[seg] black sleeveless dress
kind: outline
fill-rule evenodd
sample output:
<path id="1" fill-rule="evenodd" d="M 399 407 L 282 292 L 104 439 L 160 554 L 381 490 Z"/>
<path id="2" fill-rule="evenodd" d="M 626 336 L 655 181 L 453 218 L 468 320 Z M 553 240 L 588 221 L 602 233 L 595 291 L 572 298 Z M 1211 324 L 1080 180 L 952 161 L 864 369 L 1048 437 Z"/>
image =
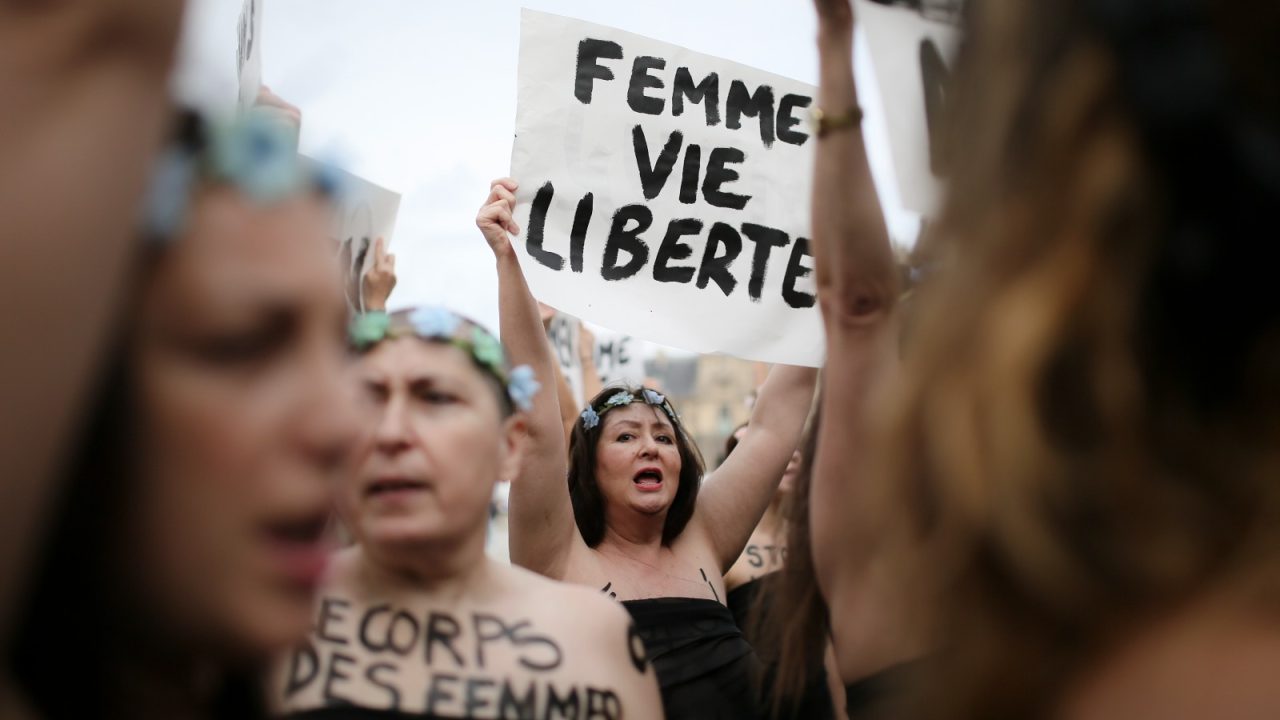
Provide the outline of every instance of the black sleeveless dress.
<path id="1" fill-rule="evenodd" d="M 772 690 L 779 664 L 779 657 L 761 651 L 750 620 L 754 606 L 758 603 L 766 604 L 761 611 L 767 618 L 769 611 L 769 596 L 761 592 L 763 577 L 739 586 L 728 592 L 727 599 L 730 610 L 749 643 L 755 648 L 763 667 L 763 674 L 760 681 L 759 694 L 761 706 L 770 713 L 775 704 Z M 835 708 L 829 687 L 823 654 L 819 650 L 808 660 L 811 671 L 805 681 L 804 689 L 799 697 L 781 699 L 778 716 L 779 720 L 832 720 L 835 716 Z"/>
<path id="2" fill-rule="evenodd" d="M 760 666 L 755 653 L 742 634 L 728 608 L 717 601 L 704 599 L 667 597 L 622 602 L 634 620 L 657 676 L 667 720 L 762 720 L 765 716 L 758 701 L 755 682 Z"/>

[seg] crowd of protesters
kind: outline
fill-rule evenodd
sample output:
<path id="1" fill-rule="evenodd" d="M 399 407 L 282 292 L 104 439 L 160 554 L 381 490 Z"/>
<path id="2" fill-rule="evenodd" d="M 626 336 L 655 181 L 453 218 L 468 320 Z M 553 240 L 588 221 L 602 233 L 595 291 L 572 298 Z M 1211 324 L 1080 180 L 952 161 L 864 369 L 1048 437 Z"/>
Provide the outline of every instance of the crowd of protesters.
<path id="1" fill-rule="evenodd" d="M 19 718 L 849 718 L 1260 718 L 1280 713 L 1280 293 L 1269 290 L 1266 217 L 1280 205 L 1280 4 L 1224 0 L 969 0 L 941 132 L 949 178 L 942 206 L 904 263 L 891 243 L 870 171 L 852 62 L 856 12 L 852 0 L 817 0 L 819 77 L 811 236 L 827 354 L 822 370 L 775 365 L 714 470 L 660 387 L 593 384 L 583 408 L 573 403 L 514 248 L 516 180 L 494 180 L 475 221 L 497 264 L 501 337 L 444 307 L 385 312 L 397 269 L 379 242 L 355 314 L 328 239 L 329 208 L 341 182 L 297 155 L 297 112 L 269 93 L 234 120 L 174 108 L 165 89 L 183 4 L 124 0 L 54 3 L 0 0 L 0 213 L 5 225 L 0 522 L 0 716 Z M 495 482 L 510 481 L 510 565 L 484 554 L 489 503 Z"/>

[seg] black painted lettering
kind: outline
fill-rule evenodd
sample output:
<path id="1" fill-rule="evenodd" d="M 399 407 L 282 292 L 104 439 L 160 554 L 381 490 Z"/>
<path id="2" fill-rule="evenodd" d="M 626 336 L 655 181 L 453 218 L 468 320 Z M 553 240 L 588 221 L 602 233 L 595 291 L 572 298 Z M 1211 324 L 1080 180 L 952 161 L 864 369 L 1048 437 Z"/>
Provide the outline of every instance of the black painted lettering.
<path id="1" fill-rule="evenodd" d="M 514 639 L 513 634 L 501 618 L 487 613 L 475 613 L 473 617 L 473 625 L 476 636 L 476 665 L 481 668 L 485 668 L 485 659 L 484 650 L 486 644 L 498 639 Z"/>
<path id="2" fill-rule="evenodd" d="M 494 703 L 494 698 L 490 695 L 481 695 L 497 687 L 496 681 L 485 678 L 467 678 L 465 689 L 465 706 L 464 715 L 471 717 L 483 717 L 477 714 L 483 711 L 487 712 Z"/>
<path id="3" fill-rule="evenodd" d="M 531 683 L 527 686 L 523 696 L 516 695 L 509 679 L 503 681 L 498 701 L 497 716 L 505 720 L 513 716 L 519 720 L 536 720 L 537 697 L 535 684 Z"/>
<path id="4" fill-rule="evenodd" d="M 419 625 L 417 619 L 405 611 L 401 610 L 396 612 L 395 616 L 390 625 L 388 641 L 393 651 L 403 656 L 407 656 L 411 652 L 419 637 Z"/>
<path id="5" fill-rule="evenodd" d="M 708 585 L 712 591 L 715 598 L 718 603 L 719 601 L 718 592 L 717 592 L 713 583 L 709 579 L 704 569 L 699 568 L 701 574 L 704 580 Z"/>
<path id="6" fill-rule="evenodd" d="M 541 648 L 545 653 L 545 659 L 533 659 L 528 652 L 522 652 L 519 661 L 520 665 L 527 669 L 537 671 L 549 671 L 558 668 L 563 660 L 563 654 L 557 643 L 547 636 L 538 634 L 527 634 L 520 638 L 514 636 L 530 624 L 527 620 L 519 624 L 513 628 L 513 637 L 515 644 L 523 650 L 527 650 L 531 648 Z"/>
<path id="7" fill-rule="evenodd" d="M 694 204 L 697 200 L 698 181 L 701 169 L 701 147 L 696 144 L 690 144 L 686 149 L 683 167 L 681 187 L 679 197 L 680 202 L 687 204 Z"/>
<path id="8" fill-rule="evenodd" d="M 379 675 L 394 677 L 397 671 L 396 666 L 389 663 L 381 662 L 370 665 L 366 670 L 365 675 L 369 683 L 385 691 L 390 698 L 386 709 L 393 710 L 399 710 L 401 701 L 400 693 L 392 681 Z"/>
<path id="9" fill-rule="evenodd" d="M 452 689 L 445 686 L 451 684 L 456 686 L 461 680 L 458 676 L 445 673 L 434 673 L 431 678 L 426 699 L 425 715 L 442 715 L 446 712 L 438 708 L 438 704 L 447 704 L 455 701 L 456 697 Z"/>
<path id="10" fill-rule="evenodd" d="M 652 212 L 644 205 L 635 204 L 623 206 L 615 213 L 605 247 L 601 275 L 605 281 L 615 281 L 632 277 L 648 262 L 649 246 L 640 239 L 640 235 L 651 226 L 653 219 Z M 619 253 L 624 250 L 631 255 L 631 259 L 624 265 L 618 266 Z M 633 223 L 634 227 L 627 227 Z"/>
<path id="11" fill-rule="evenodd" d="M 327 672 L 323 687 L 323 699 L 326 706 L 344 706 L 352 704 L 351 700 L 340 696 L 334 690 L 335 682 L 351 679 L 339 666 L 343 664 L 354 668 L 357 660 L 353 657 L 339 652 L 334 652 L 330 658 Z"/>
<path id="12" fill-rule="evenodd" d="M 296 650 L 291 657 L 289 666 L 288 681 L 285 693 L 286 698 L 290 697 L 309 685 L 318 676 L 320 668 L 319 658 L 311 643 L 307 642 Z"/>
<path id="13" fill-rule="evenodd" d="M 741 117 L 745 115 L 756 118 L 759 123 L 761 140 L 766 148 L 771 147 L 774 141 L 774 98 L 773 89 L 767 85 L 760 85 L 752 94 L 742 81 L 734 80 L 730 86 L 726 103 L 726 127 L 738 130 L 741 126 Z"/>
<path id="14" fill-rule="evenodd" d="M 628 104 L 632 110 L 638 113 L 653 115 L 659 115 L 664 111 L 665 103 L 663 99 L 651 97 L 644 94 L 646 88 L 660 89 L 664 87 L 662 80 L 649 74 L 649 70 L 660 70 L 665 68 L 667 62 L 661 58 L 649 56 L 639 56 L 634 59 L 628 94 Z"/>
<path id="15" fill-rule="evenodd" d="M 613 42 L 588 38 L 580 41 L 577 59 L 574 96 L 584 104 L 590 104 L 593 97 L 593 84 L 596 79 L 605 80 L 614 80 L 614 75 L 609 68 L 598 63 L 599 59 L 622 59 L 623 53 L 621 46 Z"/>
<path id="16" fill-rule="evenodd" d="M 587 699 L 585 720 L 621 720 L 621 703 L 615 692 L 608 690 L 601 690 L 588 687 L 586 691 Z"/>
<path id="17" fill-rule="evenodd" d="M 631 660 L 637 672 L 642 674 L 647 670 L 648 664 L 646 648 L 635 623 L 630 623 L 628 629 L 628 649 Z"/>
<path id="18" fill-rule="evenodd" d="M 529 223 L 526 236 L 526 249 L 529 255 L 548 268 L 559 271 L 563 269 L 564 261 L 563 256 L 543 248 L 544 238 L 545 222 L 554 194 L 554 186 L 549 180 L 537 192 L 531 206 Z"/>
<path id="19" fill-rule="evenodd" d="M 748 545 L 746 549 L 749 565 L 754 568 L 762 568 L 765 564 L 760 552 L 760 548 L 755 545 Z"/>
<path id="20" fill-rule="evenodd" d="M 756 243 L 748 289 L 750 298 L 758 303 L 761 299 L 771 252 L 774 248 L 785 247 L 789 241 L 788 235 L 780 230 L 750 223 L 744 223 L 742 227 L 743 234 Z"/>
<path id="21" fill-rule="evenodd" d="M 705 289 L 710 281 L 714 281 L 726 297 L 736 288 L 737 281 L 728 268 L 742 251 L 743 244 L 739 233 L 733 228 L 725 223 L 717 222 L 710 229 L 695 285 L 700 289 Z M 724 252 L 720 253 L 722 247 Z"/>
<path id="22" fill-rule="evenodd" d="M 577 720 L 580 716 L 581 709 L 578 691 L 576 687 L 571 688 L 566 696 L 560 696 L 553 684 L 548 683 L 547 688 L 548 694 L 544 717 L 548 720 L 559 718 L 565 720 Z"/>
<path id="23" fill-rule="evenodd" d="M 350 603 L 342 598 L 322 598 L 317 636 L 323 640 L 344 646 L 348 644 L 347 638 L 332 634 L 329 621 L 342 622 L 344 618 L 340 611 L 344 612 L 350 608 Z"/>
<path id="24" fill-rule="evenodd" d="M 428 616 L 425 646 L 425 657 L 427 665 L 433 665 L 433 650 L 437 643 L 443 646 L 451 655 L 457 667 L 465 667 L 465 660 L 453 643 L 461 634 L 461 626 L 452 616 L 445 613 L 433 612 Z"/>
<path id="25" fill-rule="evenodd" d="M 676 72 L 673 83 L 672 114 L 677 117 L 684 113 L 684 98 L 695 104 L 701 102 L 705 109 L 707 126 L 712 127 L 720 123 L 719 103 L 719 78 L 717 73 L 712 72 L 695 85 L 687 67 L 679 67 Z"/>
<path id="26" fill-rule="evenodd" d="M 687 283 L 694 278 L 695 268 L 691 266 L 671 266 L 670 262 L 687 259 L 694 253 L 691 246 L 681 241 L 682 237 L 701 233 L 703 226 L 702 221 L 694 219 L 679 219 L 670 221 L 667 231 L 655 257 L 653 273 L 654 279 L 659 282 L 672 282 Z"/>
<path id="27" fill-rule="evenodd" d="M 372 633 L 372 624 L 377 617 L 384 614 L 391 616 L 391 609 L 389 605 L 384 604 L 371 607 L 366 611 L 361 621 L 358 636 L 361 644 L 370 651 L 375 653 L 382 652 L 388 649 L 390 644 L 390 622 L 386 627 L 385 632 L 381 633 L 382 639 L 380 643 Z"/>
<path id="28" fill-rule="evenodd" d="M 782 294 L 784 301 L 791 307 L 799 309 L 814 307 L 817 298 L 812 294 L 796 290 L 796 282 L 812 274 L 812 268 L 803 265 L 803 258 L 812 256 L 810 249 L 810 242 L 807 238 L 799 237 L 795 239 L 785 273 Z"/>
<path id="29" fill-rule="evenodd" d="M 703 194 L 708 203 L 718 207 L 742 210 L 752 197 L 721 191 L 721 186 L 725 183 L 736 181 L 739 177 L 738 171 L 725 167 L 728 163 L 739 164 L 745 161 L 746 157 L 745 153 L 739 149 L 728 147 L 718 147 L 711 151 L 703 185 Z"/>
<path id="30" fill-rule="evenodd" d="M 651 158 L 645 133 L 642 127 L 637 124 L 633 129 L 633 145 L 644 197 L 649 200 L 656 198 L 664 186 L 673 169 L 683 143 L 683 134 L 677 130 L 672 132 L 655 162 Z"/>
<path id="31" fill-rule="evenodd" d="M 594 198 L 593 193 L 587 193 L 580 200 L 575 211 L 574 220 L 570 235 L 570 262 L 571 270 L 576 273 L 583 273 L 583 254 L 586 237 L 593 211 L 593 204 Z"/>
<path id="32" fill-rule="evenodd" d="M 809 139 L 809 134 L 801 131 L 792 129 L 803 124 L 802 119 L 794 116 L 795 110 L 809 107 L 812 103 L 812 97 L 788 93 L 783 96 L 779 103 L 777 114 L 777 137 L 784 142 L 798 146 L 802 146 Z"/>

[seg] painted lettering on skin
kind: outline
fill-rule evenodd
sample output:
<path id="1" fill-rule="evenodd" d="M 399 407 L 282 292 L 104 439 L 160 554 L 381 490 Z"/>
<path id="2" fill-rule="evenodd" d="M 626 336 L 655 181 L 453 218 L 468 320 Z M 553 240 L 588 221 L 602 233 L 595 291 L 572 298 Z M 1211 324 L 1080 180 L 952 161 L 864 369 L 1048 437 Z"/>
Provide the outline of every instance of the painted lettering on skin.
<path id="1" fill-rule="evenodd" d="M 587 685 L 563 685 L 550 680 L 516 680 L 482 671 L 494 666 L 499 653 L 525 670 L 545 675 L 564 664 L 563 650 L 554 639 L 537 631 L 530 619 L 513 620 L 493 613 L 478 612 L 456 615 L 438 610 L 419 614 L 384 603 L 371 606 L 355 617 L 351 602 L 341 598 L 322 598 L 315 633 L 290 657 L 284 695 L 288 700 L 311 687 L 325 706 L 348 706 L 356 703 L 378 709 L 423 711 L 447 716 L 622 720 L 622 701 L 614 690 Z M 632 625 L 627 633 L 628 656 L 639 673 L 648 668 L 642 640 Z M 430 674 L 424 690 L 406 691 L 406 683 L 410 677 L 423 678 L 422 670 L 404 665 L 420 646 L 420 658 Z M 348 648 L 360 646 L 370 657 L 361 659 Z M 436 670 L 432 664 L 450 666 L 449 670 Z"/>

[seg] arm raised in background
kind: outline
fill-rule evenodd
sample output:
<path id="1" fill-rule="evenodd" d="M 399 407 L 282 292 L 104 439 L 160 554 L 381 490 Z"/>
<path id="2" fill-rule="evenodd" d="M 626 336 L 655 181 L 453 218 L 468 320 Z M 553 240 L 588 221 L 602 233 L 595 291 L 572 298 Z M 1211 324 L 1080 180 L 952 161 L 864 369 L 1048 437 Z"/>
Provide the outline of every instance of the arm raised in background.
<path id="1" fill-rule="evenodd" d="M 66 442 L 73 432 L 111 326 L 137 244 L 137 219 L 146 182 L 170 116 L 167 82 L 184 5 L 178 0 L 79 0 L 68 2 L 0 1 L 0 219 L 4 262 L 0 264 L 0 335 L 8 345 L 0 360 L 0 405 L 6 418 L 0 441 L 0 632 L 4 637 L 47 500 L 54 494 L 53 475 L 66 459 Z"/>
<path id="2" fill-rule="evenodd" d="M 489 196 L 477 217 L 477 224 L 494 253 L 497 265 L 501 338 L 510 355 L 512 364 L 528 364 L 545 386 L 536 398 L 528 419 L 529 442 L 522 471 L 511 481 L 509 535 L 511 559 L 516 564 L 555 579 L 562 577 L 570 551 L 576 543 L 585 547 L 575 523 L 566 480 L 567 470 L 566 438 L 556 394 L 556 363 L 541 320 L 538 304 L 531 294 L 508 234 L 518 234 L 519 230 L 513 219 L 515 181 L 505 178 L 493 182 Z"/>
<path id="3" fill-rule="evenodd" d="M 755 528 L 773 498 L 787 465 L 798 445 L 811 408 L 817 373 L 817 369 L 775 365 L 761 388 L 744 435 L 725 463 L 708 477 L 699 495 L 695 520 L 706 532 L 724 574 L 741 554 Z"/>
<path id="4" fill-rule="evenodd" d="M 865 468 L 869 451 L 867 410 L 873 383 L 886 380 L 896 367 L 895 310 L 901 282 L 872 177 L 859 122 L 819 134 L 812 205 L 812 232 L 818 295 L 826 333 L 826 373 L 823 381 L 820 427 L 811 488 L 811 544 L 816 573 L 830 607 L 840 661 L 846 680 L 861 676 L 857 663 L 881 664 L 868 637 L 879 635 L 884 613 L 874 605 L 880 598 L 866 578 L 873 567 L 877 536 L 876 519 L 867 516 Z M 819 106 L 837 117 L 859 106 L 852 62 L 854 15 L 850 0 L 814 0 L 820 22 L 817 40 L 820 64 Z"/>

